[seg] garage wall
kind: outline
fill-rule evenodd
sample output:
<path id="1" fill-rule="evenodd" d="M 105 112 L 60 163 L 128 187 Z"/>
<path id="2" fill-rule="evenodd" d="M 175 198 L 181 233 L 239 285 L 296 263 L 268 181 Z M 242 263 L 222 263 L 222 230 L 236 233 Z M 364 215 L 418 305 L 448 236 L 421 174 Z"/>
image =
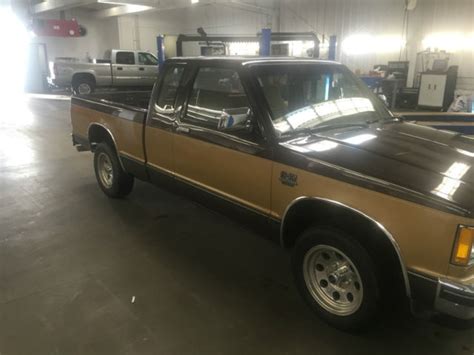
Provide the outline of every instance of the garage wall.
<path id="1" fill-rule="evenodd" d="M 108 48 L 116 48 L 119 46 L 118 23 L 117 17 L 98 20 L 91 16 L 91 12 L 78 9 L 73 9 L 65 13 L 67 19 L 76 18 L 79 24 L 83 25 L 87 31 L 87 35 L 83 37 L 72 38 L 58 37 L 36 37 L 31 40 L 36 43 L 45 43 L 47 46 L 49 60 L 53 61 L 55 57 L 76 57 L 85 60 L 87 52 L 93 58 L 102 58 L 105 50 Z M 50 14 L 48 18 L 59 18 L 59 14 Z"/>
<path id="2" fill-rule="evenodd" d="M 419 6 L 413 14 L 412 24 L 412 37 L 416 47 L 416 51 L 422 51 L 422 41 L 426 36 L 434 34 L 446 38 L 440 42 L 447 42 L 448 46 L 458 47 L 450 58 L 450 65 L 459 65 L 458 89 L 463 89 L 474 91 L 474 0 L 419 0 Z"/>
<path id="3" fill-rule="evenodd" d="M 337 59 L 346 64 L 353 70 L 368 71 L 376 64 L 383 64 L 390 60 L 399 60 L 401 50 L 371 51 L 361 54 L 348 54 L 341 50 L 343 41 L 354 34 L 368 34 L 375 37 L 392 36 L 401 36 L 404 10 L 404 0 L 254 0 L 255 5 L 275 9 L 275 11 L 263 11 L 256 8 L 238 8 L 222 4 L 191 6 L 179 9 L 163 11 L 154 11 L 97 20 L 87 10 L 73 9 L 66 12 L 66 18 L 76 17 L 88 30 L 87 36 L 80 38 L 38 37 L 33 41 L 47 44 L 50 61 L 57 56 L 70 56 L 85 58 L 87 51 L 91 57 L 101 57 L 105 49 L 112 47 L 145 50 L 156 53 L 156 34 L 176 35 L 180 33 L 195 34 L 198 27 L 202 27 L 210 34 L 255 34 L 264 27 L 271 26 L 273 31 L 311 31 L 328 36 L 334 34 L 338 37 Z M 403 51 L 401 58 L 410 60 L 412 75 L 417 52 L 423 49 L 423 39 L 433 33 L 451 33 L 453 37 L 473 35 L 470 47 L 457 49 L 451 58 L 451 65 L 460 65 L 458 84 L 458 88 L 474 91 L 474 0 L 418 0 L 417 6 L 410 14 L 406 51 Z M 50 15 L 58 19 L 59 14 Z M 370 43 L 362 44 L 370 47 Z"/>
<path id="4" fill-rule="evenodd" d="M 178 33 L 183 20 L 183 15 L 176 10 L 160 12 L 146 12 L 142 14 L 123 16 L 118 19 L 120 48 L 133 49 L 138 49 L 156 53 L 157 49 L 156 42 L 156 38 L 158 34 L 171 34 Z"/>
<path id="5" fill-rule="evenodd" d="M 280 9 L 281 15 L 281 31 L 313 31 L 317 33 L 327 35 L 337 35 L 339 44 L 347 37 L 356 34 L 400 35 L 403 18 L 403 2 L 399 0 L 355 0 L 351 1 L 337 0 L 282 0 Z M 373 53 L 354 55 L 347 55 L 342 52 L 340 44 L 337 51 L 337 59 L 348 65 L 353 69 L 369 70 L 376 63 L 382 63 L 399 58 L 399 50 L 389 54 L 379 54 Z"/>
<path id="6" fill-rule="evenodd" d="M 224 5 L 205 5 L 201 6 L 194 6 L 181 9 L 162 11 L 146 12 L 142 14 L 124 16 L 119 19 L 120 47 L 125 48 L 134 48 L 156 52 L 156 37 L 158 34 L 177 35 L 181 33 L 188 34 L 196 34 L 197 27 L 203 27 L 208 34 L 249 34 L 254 35 L 264 27 L 270 25 L 274 19 L 273 14 L 269 15 L 257 9 L 242 9 L 231 7 Z"/>
<path id="7" fill-rule="evenodd" d="M 282 31 L 314 31 L 321 34 L 329 35 L 336 34 L 338 39 L 337 59 L 347 65 L 353 70 L 360 70 L 365 72 L 371 69 L 374 64 L 385 63 L 389 60 L 398 60 L 401 51 L 396 50 L 386 53 L 371 53 L 348 55 L 341 50 L 342 42 L 348 37 L 355 34 L 371 34 L 377 36 L 401 36 L 402 30 L 404 7 L 404 0 L 281 0 L 280 9 L 280 26 Z M 465 35 L 471 35 L 474 31 L 474 0 L 418 0 L 417 8 L 410 12 L 407 48 L 407 57 L 413 64 L 416 57 L 416 53 L 422 49 L 422 42 L 425 37 L 435 32 L 460 32 Z M 460 65 L 458 88 L 474 89 L 474 39 L 470 48 L 457 50 L 451 58 L 450 65 Z M 402 53 L 402 61 L 406 54 Z M 414 70 L 414 63 L 410 69 Z"/>

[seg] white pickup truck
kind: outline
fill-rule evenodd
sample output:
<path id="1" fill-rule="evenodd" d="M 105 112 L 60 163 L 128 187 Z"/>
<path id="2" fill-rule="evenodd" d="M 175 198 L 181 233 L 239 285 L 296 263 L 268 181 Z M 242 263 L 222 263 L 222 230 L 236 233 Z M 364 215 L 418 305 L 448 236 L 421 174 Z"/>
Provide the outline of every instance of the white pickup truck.
<path id="1" fill-rule="evenodd" d="M 83 95 L 92 93 L 96 87 L 152 87 L 156 80 L 158 73 L 158 61 L 155 56 L 147 52 L 115 49 L 105 51 L 104 59 L 97 59 L 93 62 L 65 61 L 55 61 L 49 82 L 57 87 L 72 87 L 74 93 Z"/>

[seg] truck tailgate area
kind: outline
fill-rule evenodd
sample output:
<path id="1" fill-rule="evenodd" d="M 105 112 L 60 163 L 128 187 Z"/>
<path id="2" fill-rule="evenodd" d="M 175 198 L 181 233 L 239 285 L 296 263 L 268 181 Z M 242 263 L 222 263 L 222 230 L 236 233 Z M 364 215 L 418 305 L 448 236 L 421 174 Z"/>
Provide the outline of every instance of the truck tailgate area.
<path id="1" fill-rule="evenodd" d="M 102 135 L 106 134 L 113 142 L 119 155 L 140 163 L 145 162 L 145 156 L 143 146 L 143 127 L 146 117 L 148 102 L 151 92 L 125 92 L 89 95 L 73 97 L 71 100 L 71 120 L 73 136 L 73 141 L 76 143 L 83 142 L 91 147 Z"/>

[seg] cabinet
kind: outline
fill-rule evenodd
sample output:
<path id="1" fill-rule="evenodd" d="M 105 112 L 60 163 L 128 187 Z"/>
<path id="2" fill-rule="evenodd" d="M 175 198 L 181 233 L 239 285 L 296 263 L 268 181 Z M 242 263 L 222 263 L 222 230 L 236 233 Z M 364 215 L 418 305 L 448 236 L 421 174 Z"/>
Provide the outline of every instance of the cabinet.
<path id="1" fill-rule="evenodd" d="M 454 92 L 456 88 L 457 80 L 458 66 L 450 66 L 446 72 L 427 72 L 421 73 L 418 101 L 418 106 L 430 108 L 447 110 L 449 106 L 454 100 Z"/>
<path id="2" fill-rule="evenodd" d="M 421 76 L 420 88 L 419 89 L 418 106 L 430 107 L 435 108 L 442 108 L 443 106 L 445 96 L 447 80 L 447 74 L 427 74 L 423 73 Z"/>

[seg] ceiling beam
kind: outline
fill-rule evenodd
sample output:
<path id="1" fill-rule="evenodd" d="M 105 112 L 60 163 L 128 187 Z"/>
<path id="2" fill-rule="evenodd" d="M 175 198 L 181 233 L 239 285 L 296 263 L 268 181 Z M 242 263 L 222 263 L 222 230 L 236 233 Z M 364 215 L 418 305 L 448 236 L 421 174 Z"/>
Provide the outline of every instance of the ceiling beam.
<path id="1" fill-rule="evenodd" d="M 120 16 L 130 14 L 147 11 L 154 9 L 153 7 L 142 5 L 120 5 L 107 9 L 96 11 L 92 14 L 97 18 L 103 18 Z"/>
<path id="2" fill-rule="evenodd" d="M 82 6 L 95 3 L 98 1 L 96 0 L 47 0 L 33 6 L 32 10 L 34 14 L 38 14 L 53 11 L 59 11 Z"/>
<path id="3" fill-rule="evenodd" d="M 193 6 L 199 6 L 211 3 L 211 0 L 200 0 L 200 2 L 192 5 L 190 0 L 97 0 L 101 3 L 108 3 L 125 4 L 107 9 L 94 12 L 94 17 L 103 18 L 116 16 L 120 16 L 133 13 L 148 11 L 166 11 L 187 8 Z"/>

